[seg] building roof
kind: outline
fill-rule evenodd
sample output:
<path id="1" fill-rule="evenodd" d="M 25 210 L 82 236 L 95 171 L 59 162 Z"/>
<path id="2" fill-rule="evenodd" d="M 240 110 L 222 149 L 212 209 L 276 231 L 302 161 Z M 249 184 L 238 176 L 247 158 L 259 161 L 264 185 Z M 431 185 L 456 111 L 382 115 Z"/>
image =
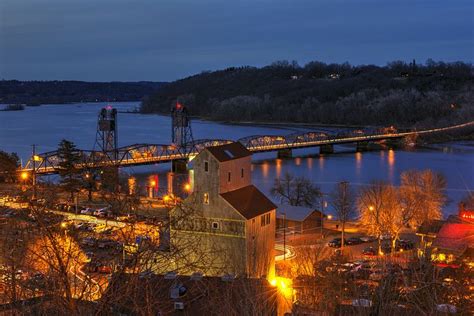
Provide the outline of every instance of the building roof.
<path id="1" fill-rule="evenodd" d="M 289 220 L 298 221 L 303 221 L 310 215 L 314 212 L 319 212 L 317 213 L 321 214 L 321 212 L 312 208 L 300 206 L 296 206 L 284 204 L 282 204 L 277 206 L 277 217 L 283 217 L 283 214 L 285 214 L 285 219 Z"/>
<path id="2" fill-rule="evenodd" d="M 466 249 L 470 247 L 474 247 L 474 224 L 452 223 L 447 223 L 442 226 L 439 232 L 432 245 L 434 247 L 449 251 L 454 253 L 459 254 L 463 253 Z"/>
<path id="3" fill-rule="evenodd" d="M 246 157 L 251 155 L 251 152 L 244 146 L 239 142 L 234 142 L 232 143 L 216 146 L 207 147 L 206 150 L 208 150 L 218 161 L 223 162 L 235 159 Z"/>
<path id="4" fill-rule="evenodd" d="M 139 314 L 160 315 L 218 315 L 224 312 L 230 315 L 249 315 L 253 312 L 262 315 L 276 315 L 277 306 L 276 289 L 270 285 L 266 279 L 244 278 L 229 278 L 225 280 L 220 277 L 213 277 L 203 276 L 197 277 L 177 275 L 171 278 L 161 275 L 150 274 L 141 276 L 136 274 L 122 274 L 113 276 L 108 288 L 101 299 L 101 303 L 114 314 L 139 315 Z M 182 309 L 177 309 L 175 303 L 182 303 Z"/>
<path id="5" fill-rule="evenodd" d="M 443 225 L 447 221 L 439 220 L 430 220 L 422 223 L 417 230 L 416 234 L 425 235 L 437 235 Z"/>
<path id="6" fill-rule="evenodd" d="M 254 186 L 250 185 L 236 190 L 220 194 L 228 203 L 242 215 L 247 219 L 253 218 L 270 211 L 276 209 L 276 205 Z"/>

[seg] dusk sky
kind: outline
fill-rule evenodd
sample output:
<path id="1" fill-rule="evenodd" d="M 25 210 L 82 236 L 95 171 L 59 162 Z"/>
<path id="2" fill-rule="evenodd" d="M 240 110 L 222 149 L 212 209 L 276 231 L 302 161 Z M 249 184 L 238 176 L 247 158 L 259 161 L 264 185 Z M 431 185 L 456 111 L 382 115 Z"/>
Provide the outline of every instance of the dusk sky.
<path id="1" fill-rule="evenodd" d="M 414 59 L 422 63 L 429 58 L 446 61 L 474 61 L 474 1 L 442 0 L 427 1 L 409 0 L 405 1 L 359 0 L 350 1 L 326 0 L 133 0 L 0 0 L 0 78 L 26 80 L 60 80 L 67 79 L 93 81 L 170 81 L 203 71 L 243 65 L 262 66 L 277 60 L 296 60 L 302 65 L 312 60 L 384 65 L 389 61 Z"/>

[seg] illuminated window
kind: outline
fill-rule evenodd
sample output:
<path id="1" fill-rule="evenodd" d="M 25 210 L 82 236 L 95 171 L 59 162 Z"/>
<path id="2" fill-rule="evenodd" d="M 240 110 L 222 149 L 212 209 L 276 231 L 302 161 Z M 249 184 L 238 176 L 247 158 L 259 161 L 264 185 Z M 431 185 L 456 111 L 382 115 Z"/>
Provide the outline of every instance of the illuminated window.
<path id="1" fill-rule="evenodd" d="M 212 222 L 212 227 L 214 230 L 218 230 L 219 228 L 219 223 L 217 222 Z"/>
<path id="2" fill-rule="evenodd" d="M 205 204 L 209 204 L 209 195 L 208 193 L 204 193 L 203 198 L 203 203 Z"/>
<path id="3" fill-rule="evenodd" d="M 241 178 L 244 178 L 244 170 L 242 167 L 241 172 Z"/>
<path id="4" fill-rule="evenodd" d="M 231 172 L 228 172 L 228 182 L 232 181 L 231 180 Z"/>
<path id="5" fill-rule="evenodd" d="M 204 171 L 207 172 L 209 171 L 209 165 L 208 161 L 205 161 L 204 164 Z"/>

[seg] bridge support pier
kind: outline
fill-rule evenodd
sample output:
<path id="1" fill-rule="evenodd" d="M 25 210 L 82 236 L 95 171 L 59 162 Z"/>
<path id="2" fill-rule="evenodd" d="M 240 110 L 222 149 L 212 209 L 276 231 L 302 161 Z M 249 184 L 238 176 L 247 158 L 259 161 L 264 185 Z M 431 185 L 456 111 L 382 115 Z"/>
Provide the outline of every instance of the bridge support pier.
<path id="1" fill-rule="evenodd" d="M 330 144 L 326 144 L 328 145 L 321 145 L 319 148 L 319 153 L 322 154 L 330 154 L 334 153 L 334 146 Z"/>
<path id="2" fill-rule="evenodd" d="M 292 150 L 290 149 L 281 149 L 283 150 L 278 150 L 277 154 L 277 158 L 281 159 L 292 158 Z"/>
<path id="3" fill-rule="evenodd" d="M 187 160 L 183 160 L 179 159 L 181 160 L 173 160 L 172 163 L 172 172 L 179 173 L 187 173 Z"/>
<path id="4" fill-rule="evenodd" d="M 395 149 L 401 147 L 402 145 L 403 140 L 401 139 L 387 139 L 385 142 L 386 146 L 390 149 Z"/>
<path id="5" fill-rule="evenodd" d="M 356 145 L 356 152 L 363 152 L 368 150 L 369 144 L 367 141 L 363 141 L 361 142 L 357 142 Z"/>

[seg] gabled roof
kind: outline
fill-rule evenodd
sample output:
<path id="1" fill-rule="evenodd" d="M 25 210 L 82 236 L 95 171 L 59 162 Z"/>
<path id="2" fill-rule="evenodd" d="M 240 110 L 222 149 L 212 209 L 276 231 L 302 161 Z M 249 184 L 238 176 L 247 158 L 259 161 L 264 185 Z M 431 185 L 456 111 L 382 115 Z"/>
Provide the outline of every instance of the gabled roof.
<path id="1" fill-rule="evenodd" d="M 429 220 L 422 223 L 417 230 L 416 234 L 429 235 L 436 235 L 440 230 L 443 225 L 447 221 L 439 220 Z"/>
<path id="2" fill-rule="evenodd" d="M 284 213 L 287 220 L 302 221 L 303 221 L 310 215 L 314 212 L 319 212 L 317 213 L 321 214 L 321 212 L 313 208 L 306 207 L 300 206 L 296 206 L 284 204 L 280 204 L 282 205 L 278 205 L 277 212 L 277 217 L 283 217 Z"/>
<path id="3" fill-rule="evenodd" d="M 247 219 L 253 218 L 270 211 L 276 209 L 276 205 L 270 200 L 253 185 L 248 186 L 235 190 L 220 194 L 229 204 L 243 216 Z"/>
<path id="4" fill-rule="evenodd" d="M 206 150 L 208 150 L 218 161 L 223 162 L 235 159 L 246 157 L 251 155 L 251 152 L 244 146 L 239 142 L 234 142 L 228 144 L 216 146 L 207 147 Z"/>

